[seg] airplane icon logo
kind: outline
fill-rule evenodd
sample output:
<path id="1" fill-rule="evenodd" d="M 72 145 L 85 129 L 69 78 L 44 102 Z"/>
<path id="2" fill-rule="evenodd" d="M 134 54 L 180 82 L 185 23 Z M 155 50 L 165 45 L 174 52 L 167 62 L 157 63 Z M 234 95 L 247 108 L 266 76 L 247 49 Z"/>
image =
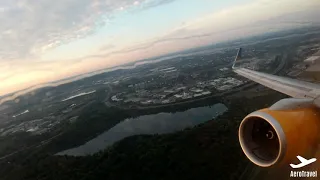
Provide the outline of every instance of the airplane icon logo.
<path id="1" fill-rule="evenodd" d="M 315 162 L 317 159 L 315 158 L 311 158 L 313 159 L 308 160 L 300 156 L 297 156 L 297 157 L 300 161 L 301 163 L 296 165 L 294 164 L 290 164 L 291 167 L 295 169 L 300 168 L 301 168 Z"/>

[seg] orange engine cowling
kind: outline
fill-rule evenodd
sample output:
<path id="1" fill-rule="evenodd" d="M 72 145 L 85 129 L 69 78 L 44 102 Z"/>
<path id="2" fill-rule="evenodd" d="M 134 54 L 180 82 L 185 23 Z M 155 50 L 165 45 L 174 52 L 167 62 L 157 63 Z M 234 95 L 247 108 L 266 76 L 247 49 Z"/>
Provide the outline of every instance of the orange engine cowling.
<path id="1" fill-rule="evenodd" d="M 269 108 L 260 110 L 252 113 L 245 117 L 243 121 L 241 122 L 239 130 L 239 139 L 242 149 L 247 157 L 255 164 L 262 167 L 269 167 L 278 164 L 292 162 L 298 155 L 303 156 L 307 154 L 313 153 L 314 149 L 316 149 L 319 144 L 320 126 L 320 114 L 319 109 L 312 107 L 303 108 L 292 110 L 272 110 Z"/>

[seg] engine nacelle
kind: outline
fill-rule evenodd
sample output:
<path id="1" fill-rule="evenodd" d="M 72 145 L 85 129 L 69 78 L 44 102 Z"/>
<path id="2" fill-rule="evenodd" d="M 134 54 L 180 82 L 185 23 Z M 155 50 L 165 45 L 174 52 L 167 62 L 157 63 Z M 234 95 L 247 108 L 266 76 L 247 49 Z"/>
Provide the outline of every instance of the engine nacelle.
<path id="1" fill-rule="evenodd" d="M 262 167 L 269 167 L 277 164 L 288 163 L 292 163 L 293 161 L 298 155 L 303 156 L 307 154 L 312 154 L 319 144 L 320 122 L 320 111 L 315 107 L 309 107 L 307 108 L 303 108 L 291 110 L 272 110 L 269 108 L 260 110 L 252 113 L 245 117 L 243 121 L 241 122 L 239 130 L 239 139 L 242 149 L 247 157 L 255 164 Z"/>

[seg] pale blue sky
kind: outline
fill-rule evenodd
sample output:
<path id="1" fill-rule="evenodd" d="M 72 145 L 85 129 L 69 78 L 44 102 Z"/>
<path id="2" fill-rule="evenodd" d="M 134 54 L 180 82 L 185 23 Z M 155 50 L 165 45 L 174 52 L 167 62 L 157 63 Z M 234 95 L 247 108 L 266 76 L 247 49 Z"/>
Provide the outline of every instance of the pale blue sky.
<path id="1" fill-rule="evenodd" d="M 78 58 L 84 56 L 88 56 L 98 51 L 105 46 L 112 45 L 112 48 L 123 48 L 127 45 L 141 42 L 158 36 L 172 29 L 176 26 L 193 19 L 213 13 L 227 7 L 231 7 L 250 2 L 251 0 L 245 0 L 241 1 L 233 0 L 218 1 L 202 0 L 197 1 L 193 0 L 177 0 L 170 3 L 143 10 L 140 10 L 141 5 L 132 5 L 132 7 L 123 10 L 119 10 L 113 14 L 114 19 L 107 21 L 106 25 L 96 30 L 96 33 L 85 38 L 74 41 L 65 45 L 60 46 L 46 53 L 42 57 L 43 59 L 60 60 L 67 58 Z M 123 37 L 119 41 L 115 41 L 112 37 L 117 37 L 119 36 Z M 73 51 L 79 51 L 75 55 Z"/>
<path id="2" fill-rule="evenodd" d="M 0 0 L 0 95 L 39 84 L 118 65 L 146 58 L 152 57 L 199 46 L 263 33 L 271 30 L 297 27 L 302 25 L 319 24 L 320 10 L 320 0 L 280 0 L 274 1 L 264 0 L 153 0 L 41 0 L 36 3 L 32 0 Z M 210 34 L 210 36 L 201 37 Z"/>

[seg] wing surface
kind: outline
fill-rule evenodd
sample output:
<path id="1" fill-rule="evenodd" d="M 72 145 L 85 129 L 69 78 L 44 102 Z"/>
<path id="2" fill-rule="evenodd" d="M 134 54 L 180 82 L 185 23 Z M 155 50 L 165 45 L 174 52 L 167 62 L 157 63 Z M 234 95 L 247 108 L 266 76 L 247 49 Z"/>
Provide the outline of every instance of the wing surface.
<path id="1" fill-rule="evenodd" d="M 306 98 L 313 99 L 315 104 L 320 107 L 320 85 L 318 84 L 308 82 L 290 78 L 278 76 L 261 72 L 259 72 L 245 68 L 238 68 L 235 66 L 237 61 L 241 59 L 241 53 L 242 49 L 240 48 L 235 59 L 235 61 L 232 67 L 234 72 L 255 82 L 272 89 L 295 98 Z M 319 96 L 319 101 L 318 99 Z"/>

